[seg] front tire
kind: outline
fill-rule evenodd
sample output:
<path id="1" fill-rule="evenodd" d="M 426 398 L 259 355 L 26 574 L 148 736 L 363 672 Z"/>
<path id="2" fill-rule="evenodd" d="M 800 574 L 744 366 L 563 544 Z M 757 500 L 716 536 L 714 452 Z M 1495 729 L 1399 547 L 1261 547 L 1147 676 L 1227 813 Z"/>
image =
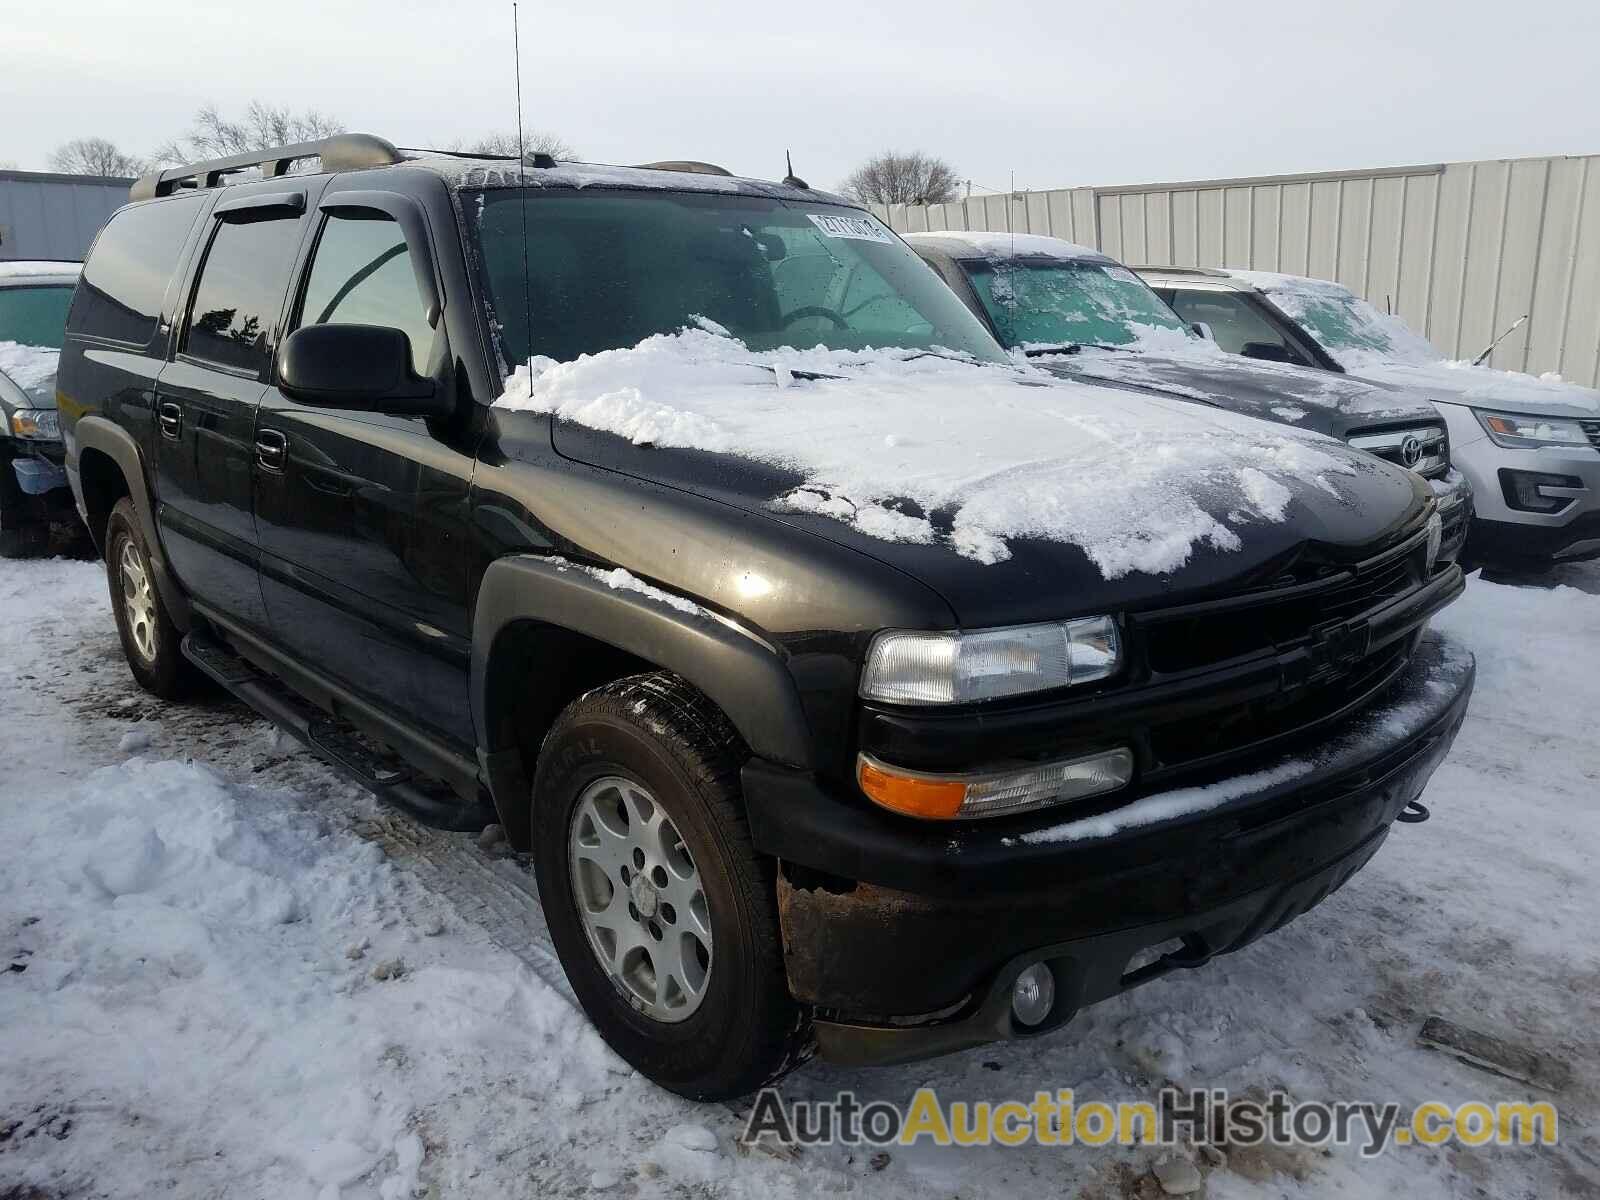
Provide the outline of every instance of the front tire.
<path id="1" fill-rule="evenodd" d="M 124 497 L 116 503 L 108 519 L 106 533 L 106 562 L 113 611 L 124 653 L 134 678 L 146 690 L 165 700 L 180 700 L 197 692 L 201 676 L 181 653 L 181 633 L 172 622 L 156 587 L 149 554 L 131 499 Z"/>
<path id="2" fill-rule="evenodd" d="M 609 683 L 574 701 L 557 719 L 542 748 L 532 794 L 534 847 L 539 895 L 559 957 L 581 1003 L 602 1036 L 619 1055 L 665 1089 L 695 1100 L 721 1100 L 748 1094 L 802 1062 L 810 1045 L 809 1014 L 789 996 L 776 911 L 774 864 L 752 847 L 737 774 L 748 753 L 717 707 L 675 676 L 654 672 Z"/>

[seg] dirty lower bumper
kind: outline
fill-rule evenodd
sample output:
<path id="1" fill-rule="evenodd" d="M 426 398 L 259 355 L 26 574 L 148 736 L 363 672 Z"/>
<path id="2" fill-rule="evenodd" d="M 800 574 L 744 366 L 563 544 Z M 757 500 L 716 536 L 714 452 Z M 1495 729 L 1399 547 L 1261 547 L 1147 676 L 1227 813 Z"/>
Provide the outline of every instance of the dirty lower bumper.
<path id="1" fill-rule="evenodd" d="M 1472 655 L 1430 633 L 1389 698 L 1346 723 L 1320 744 L 1213 787 L 1149 796 L 1095 817 L 989 831 L 967 825 L 957 837 L 929 840 L 926 829 L 885 822 L 820 794 L 804 795 L 794 779 L 758 764 L 746 772 L 757 844 L 784 859 L 778 886 L 789 984 L 797 997 L 817 1007 L 819 1045 L 826 1056 L 853 1063 L 902 1061 L 1058 1027 L 1080 1008 L 1175 969 L 1239 948 L 1318 904 L 1373 856 L 1399 813 L 1421 792 L 1461 727 L 1474 679 Z M 1026 965 L 1043 961 L 1055 976 L 1056 1002 L 1047 1020 L 1024 1030 L 1010 1016 L 1010 987 Z M 1129 963 L 1164 942 L 1180 946 L 1146 965 Z"/>

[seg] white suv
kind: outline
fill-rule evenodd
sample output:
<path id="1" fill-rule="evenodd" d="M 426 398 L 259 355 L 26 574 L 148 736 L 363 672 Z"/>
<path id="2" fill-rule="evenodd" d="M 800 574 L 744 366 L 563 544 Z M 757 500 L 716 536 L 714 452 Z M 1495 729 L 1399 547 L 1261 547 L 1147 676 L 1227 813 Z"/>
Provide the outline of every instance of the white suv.
<path id="1" fill-rule="evenodd" d="M 1600 391 L 1559 380 L 1450 360 L 1396 317 L 1384 314 L 1339 284 L 1296 276 L 1251 271 L 1142 266 L 1138 273 L 1187 320 L 1209 324 L 1222 348 L 1251 357 L 1303 364 L 1413 389 L 1429 396 L 1447 421 L 1453 462 L 1472 482 L 1477 507 L 1467 553 L 1481 562 L 1533 566 L 1600 557 Z"/>

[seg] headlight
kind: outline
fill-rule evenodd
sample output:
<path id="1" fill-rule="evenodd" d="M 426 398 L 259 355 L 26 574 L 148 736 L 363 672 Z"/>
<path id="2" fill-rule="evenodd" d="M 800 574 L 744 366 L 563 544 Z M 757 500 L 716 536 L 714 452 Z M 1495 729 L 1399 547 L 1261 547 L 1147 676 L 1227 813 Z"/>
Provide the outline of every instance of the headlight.
<path id="1" fill-rule="evenodd" d="M 13 412 L 10 419 L 10 429 L 12 436 L 33 440 L 48 440 L 52 441 L 60 439 L 58 415 L 55 410 L 18 409 Z"/>
<path id="2" fill-rule="evenodd" d="M 1473 409 L 1474 414 L 1494 443 L 1506 448 L 1533 448 L 1545 446 L 1589 446 L 1588 438 L 1578 421 L 1565 419 L 1509 414 Z"/>
<path id="3" fill-rule="evenodd" d="M 971 632 L 886 631 L 877 635 L 869 649 L 860 684 L 861 697 L 893 704 L 940 705 L 978 702 L 1042 691 L 1099 680 L 1114 674 L 1120 666 L 1120 639 L 1115 621 L 1107 615 L 1066 621 Z"/>

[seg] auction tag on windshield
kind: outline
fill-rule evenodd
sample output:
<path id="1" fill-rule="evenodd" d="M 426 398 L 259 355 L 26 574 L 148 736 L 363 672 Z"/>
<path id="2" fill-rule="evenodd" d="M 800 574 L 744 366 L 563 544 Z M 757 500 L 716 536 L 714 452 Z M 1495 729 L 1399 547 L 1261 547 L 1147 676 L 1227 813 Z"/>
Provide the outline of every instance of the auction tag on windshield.
<path id="1" fill-rule="evenodd" d="M 869 216 L 807 213 L 808 218 L 824 234 L 830 237 L 863 240 L 892 244 L 894 237 L 877 220 Z"/>
<path id="2" fill-rule="evenodd" d="M 1102 266 L 1103 272 L 1110 278 L 1120 282 L 1136 284 L 1143 282 L 1132 270 L 1119 265 Z"/>

